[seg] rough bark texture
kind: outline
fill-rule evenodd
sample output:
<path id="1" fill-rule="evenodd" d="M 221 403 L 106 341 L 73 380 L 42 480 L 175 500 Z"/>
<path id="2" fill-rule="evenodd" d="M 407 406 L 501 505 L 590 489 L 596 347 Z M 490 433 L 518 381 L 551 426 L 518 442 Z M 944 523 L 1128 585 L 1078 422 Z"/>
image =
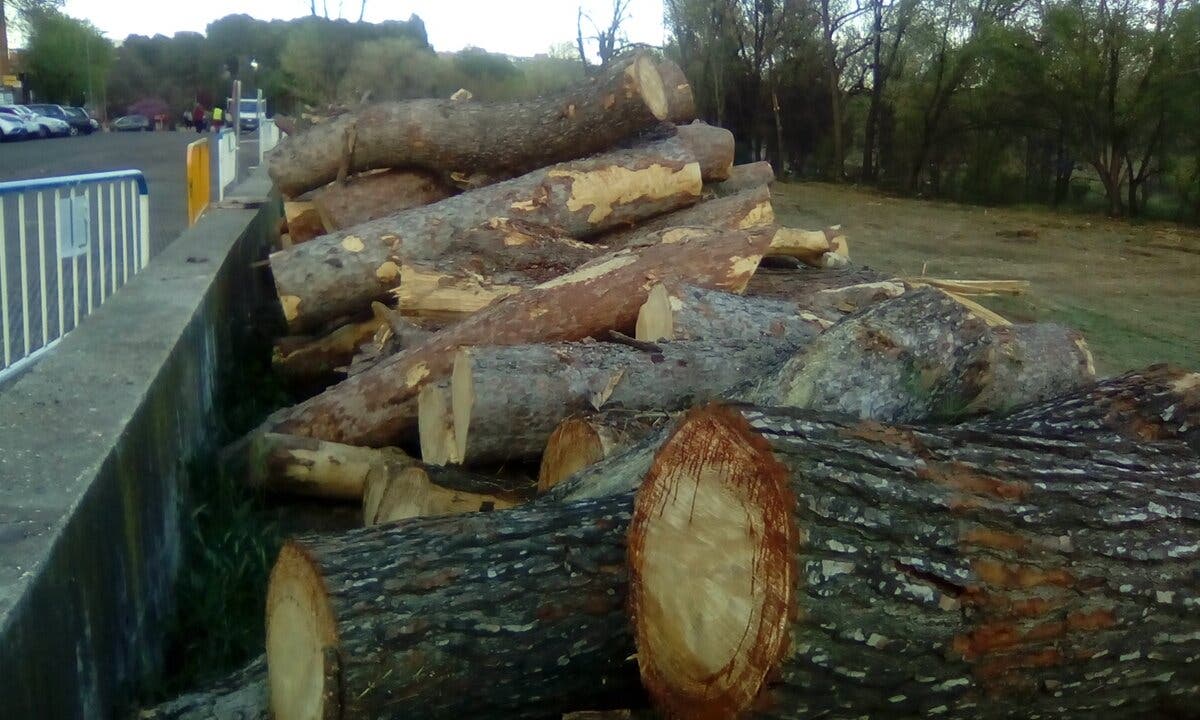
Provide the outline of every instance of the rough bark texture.
<path id="1" fill-rule="evenodd" d="M 411 520 L 330 537 L 306 537 L 286 544 L 273 571 L 268 600 L 268 660 L 272 708 L 278 720 L 293 720 L 287 709 L 298 703 L 291 690 L 310 677 L 303 669 L 305 660 L 338 668 L 324 675 L 325 716 L 384 720 L 397 717 L 446 718 L 545 718 L 578 708 L 603 709 L 641 705 L 624 600 L 626 592 L 625 537 L 632 497 L 627 495 L 606 500 L 545 504 L 499 512 Z M 298 602 L 326 619 L 330 635 L 314 635 L 306 657 L 289 659 L 287 634 L 307 613 L 288 608 Z"/>
<path id="2" fill-rule="evenodd" d="M 373 339 L 382 328 L 390 326 L 392 312 L 381 303 L 373 302 L 372 307 L 372 318 L 366 321 L 350 323 L 321 338 L 293 339 L 289 342 L 276 344 L 272 359 L 272 365 L 275 371 L 293 387 L 306 388 L 328 385 L 338 379 L 339 370 L 347 366 L 361 347 Z"/>
<path id="3" fill-rule="evenodd" d="M 795 302 L 765 298 L 748 297 L 676 283 L 669 285 L 659 285 L 652 289 L 639 314 L 636 332 L 637 339 L 646 341 L 671 340 L 719 340 L 749 344 L 759 342 L 765 338 L 785 339 L 801 348 L 822 332 L 827 323 Z"/>
<path id="4" fill-rule="evenodd" d="M 638 488 L 652 463 L 656 452 L 669 435 L 675 423 L 669 422 L 638 441 L 603 460 L 579 471 L 558 483 L 541 497 L 537 502 L 560 502 L 609 497 L 630 492 Z"/>
<path id="5" fill-rule="evenodd" d="M 341 229 L 368 222 L 410 209 L 434 203 L 456 194 L 455 189 L 444 183 L 438 175 L 428 171 L 405 169 L 363 174 L 340 182 L 336 181 L 311 193 L 311 201 L 322 219 L 333 229 Z"/>
<path id="6" fill-rule="evenodd" d="M 679 141 L 673 138 L 645 146 L 545 168 L 514 179 L 344 230 L 272 255 L 271 266 L 284 314 L 292 331 L 299 332 L 331 318 L 363 311 L 372 300 L 382 300 L 399 282 L 400 266 L 432 260 L 453 246 L 464 233 L 474 232 L 494 218 L 501 218 L 553 228 L 570 237 L 583 238 L 695 202 L 701 191 L 699 167 Z M 501 248 L 505 235 L 498 231 L 494 237 Z"/>
<path id="7" fill-rule="evenodd" d="M 298 244 L 310 241 L 314 238 L 325 234 L 333 228 L 327 224 L 317 208 L 310 202 L 300 202 L 290 201 L 284 203 L 284 213 L 289 241 L 293 244 Z"/>
<path id="8" fill-rule="evenodd" d="M 547 441 L 538 473 L 538 493 L 544 493 L 576 473 L 623 451 L 668 422 L 672 415 L 662 412 L 643 412 L 624 410 L 606 410 L 566 418 L 555 429 Z"/>
<path id="9" fill-rule="evenodd" d="M 209 686 L 142 711 L 138 715 L 138 720 L 268 720 L 267 674 L 265 656 L 259 656 L 239 670 Z"/>
<path id="10" fill-rule="evenodd" d="M 499 299 L 570 272 L 601 254 L 604 248 L 575 241 L 553 229 L 498 217 L 466 234 L 451 248 L 437 258 L 418 265 L 400 265 L 399 286 L 393 290 L 399 311 L 404 315 L 453 322 L 484 308 Z M 502 243 L 496 241 L 497 234 L 503 237 Z"/>
<path id="11" fill-rule="evenodd" d="M 677 136 L 700 164 L 704 182 L 716 182 L 726 180 L 729 176 L 734 162 L 735 146 L 733 134 L 725 129 L 698 122 L 687 125 L 680 125 L 677 129 Z"/>
<path id="12" fill-rule="evenodd" d="M 444 325 L 436 321 L 422 320 L 420 326 L 411 318 L 400 318 L 395 313 L 390 316 L 389 326 L 378 331 L 371 342 L 361 346 L 354 356 L 346 370 L 346 375 L 351 376 L 359 374 L 406 348 L 414 346 L 426 341 L 433 333 Z"/>
<path id="13" fill-rule="evenodd" d="M 926 287 L 880 303 L 837 323 L 810 344 L 806 352 L 785 363 L 778 372 L 741 397 L 751 402 L 841 412 L 858 417 L 889 421 L 953 420 L 980 413 L 1002 411 L 1061 394 L 1095 379 L 1090 355 L 1081 337 L 1072 330 L 1048 324 L 992 327 L 939 290 Z"/>
<path id="14" fill-rule="evenodd" d="M 775 181 L 775 173 L 770 163 L 765 160 L 752 163 L 733 166 L 726 180 L 705 186 L 706 193 L 710 191 L 718 197 L 723 197 L 746 190 L 768 185 Z"/>
<path id="15" fill-rule="evenodd" d="M 866 267 L 824 268 L 803 267 L 787 269 L 765 267 L 756 273 L 747 286 L 745 294 L 750 295 L 794 300 L 802 303 L 809 302 L 808 297 L 823 290 L 888 281 L 895 278 Z M 708 203 L 702 203 L 695 207 L 701 207 Z"/>
<path id="16" fill-rule="evenodd" d="M 269 419 L 263 429 L 361 445 L 389 445 L 415 429 L 417 393 L 424 384 L 448 376 L 456 348 L 468 345 L 513 345 L 534 342 L 568 341 L 600 336 L 610 330 L 631 333 L 640 307 L 654 283 L 683 278 L 698 286 L 740 291 L 752 275 L 773 234 L 768 231 L 673 230 L 647 238 L 647 243 L 605 255 L 571 273 L 500 301 L 456 325 L 439 332 L 422 345 L 404 351 L 306 401 Z"/>
<path id="17" fill-rule="evenodd" d="M 694 411 L 660 453 L 639 494 L 630 535 L 631 596 L 643 678 L 652 695 L 675 717 L 846 718 L 873 717 L 1019 718 L 1134 718 L 1193 715 L 1200 683 L 1200 598 L 1195 581 L 1200 543 L 1200 464 L 1195 453 L 1181 442 L 1135 443 L 1118 440 L 1047 405 L 1047 416 L 1024 413 L 1030 429 L 989 432 L 982 427 L 905 427 L 778 409 L 712 407 Z M 655 660 L 671 650 L 669 627 L 654 638 L 645 590 L 642 558 L 656 549 L 643 542 L 666 505 L 685 504 L 728 477 L 704 476 L 705 466 L 725 462 L 731 452 L 748 453 L 758 470 L 738 489 L 748 517 L 771 501 L 790 508 L 795 530 L 789 534 L 794 583 L 786 589 L 781 646 L 755 657 L 753 645 L 738 651 L 752 666 L 727 693 L 695 694 L 706 682 L 691 685 Z M 691 603 L 704 604 L 699 583 L 678 587 Z M 757 567 L 750 576 L 761 577 L 774 568 Z M 684 548 L 657 548 L 682 557 Z"/>
<path id="18" fill-rule="evenodd" d="M 665 214 L 630 228 L 618 229 L 595 238 L 595 242 L 611 249 L 622 248 L 645 237 L 646 233 L 662 231 L 674 227 L 707 227 L 729 229 L 744 229 L 772 225 L 775 220 L 769 191 L 764 185 L 723 198 L 704 201 L 685 209 Z"/>
<path id="19" fill-rule="evenodd" d="M 613 408 L 637 411 L 675 412 L 715 398 L 744 379 L 765 374 L 798 350 L 800 338 L 762 338 L 755 344 L 722 340 L 662 343 L 657 351 L 648 352 L 613 343 L 569 343 L 467 348 L 459 352 L 452 377 L 453 417 L 457 451 L 449 461 L 472 466 L 538 459 L 558 424 L 572 413 Z"/>
<path id="20" fill-rule="evenodd" d="M 558 95 L 515 103 L 480 103 L 449 100 L 414 100 L 381 104 L 322 123 L 296 135 L 288 135 L 268 157 L 268 171 L 283 194 L 294 196 L 334 181 L 340 172 L 358 173 L 378 168 L 417 167 L 444 173 L 489 171 L 514 175 L 604 150 L 649 126 L 667 118 L 669 108 L 658 65 L 645 54 L 634 54 L 596 79 Z"/>

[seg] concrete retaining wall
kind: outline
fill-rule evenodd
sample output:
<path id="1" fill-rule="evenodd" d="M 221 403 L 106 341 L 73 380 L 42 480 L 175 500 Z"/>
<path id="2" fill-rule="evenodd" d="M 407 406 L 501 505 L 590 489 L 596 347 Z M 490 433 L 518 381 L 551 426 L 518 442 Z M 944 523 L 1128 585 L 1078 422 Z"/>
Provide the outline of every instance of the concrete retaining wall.
<path id="1" fill-rule="evenodd" d="M 0 717 L 49 719 L 110 718 L 127 703 L 138 679 L 158 667 L 165 621 L 173 606 L 171 587 L 180 562 L 180 496 L 187 483 L 185 461 L 212 450 L 217 428 L 223 363 L 237 350 L 249 314 L 268 289 L 252 269 L 278 219 L 278 203 L 268 203 L 260 210 L 211 210 L 31 370 L 0 394 Z M 234 190 L 235 197 L 266 197 L 270 184 L 258 175 Z"/>

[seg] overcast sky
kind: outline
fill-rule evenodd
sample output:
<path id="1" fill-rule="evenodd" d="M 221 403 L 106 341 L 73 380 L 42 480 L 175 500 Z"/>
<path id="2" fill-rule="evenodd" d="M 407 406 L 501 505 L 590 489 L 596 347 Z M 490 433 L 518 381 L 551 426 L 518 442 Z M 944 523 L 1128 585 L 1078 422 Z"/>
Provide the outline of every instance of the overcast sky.
<path id="1" fill-rule="evenodd" d="M 611 13 L 611 0 L 368 0 L 365 20 L 376 22 L 389 19 L 406 20 L 414 12 L 424 20 L 431 45 L 438 51 L 455 51 L 467 46 L 475 46 L 496 52 L 525 56 L 546 52 L 551 45 L 574 40 L 577 8 L 582 5 L 602 26 Z M 244 13 L 263 19 L 288 19 L 309 13 L 308 0 L 144 0 L 66 0 L 65 11 L 75 17 L 88 19 L 115 42 L 131 34 L 152 35 L 158 33 L 170 35 L 183 30 L 203 32 L 209 22 L 229 14 Z M 632 0 L 626 30 L 631 41 L 658 45 L 663 43 L 662 0 Z M 353 21 L 358 16 L 359 0 L 343 0 L 341 13 Z M 327 0 L 331 17 L 337 13 L 339 0 Z"/>

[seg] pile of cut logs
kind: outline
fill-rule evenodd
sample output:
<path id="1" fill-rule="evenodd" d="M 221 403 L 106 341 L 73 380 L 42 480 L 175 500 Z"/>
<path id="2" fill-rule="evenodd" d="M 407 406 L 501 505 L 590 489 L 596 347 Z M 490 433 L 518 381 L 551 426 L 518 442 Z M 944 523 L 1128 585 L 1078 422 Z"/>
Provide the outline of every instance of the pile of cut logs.
<path id="1" fill-rule="evenodd" d="M 428 99 L 366 107 L 287 138 L 269 159 L 271 175 L 284 195 L 302 199 L 270 264 L 290 335 L 277 343 L 276 366 L 311 398 L 276 414 L 241 445 L 248 481 L 267 490 L 362 504 L 363 529 L 289 539 L 270 575 L 265 656 L 212 687 L 143 713 L 145 718 L 464 718 L 655 717 L 679 718 L 924 717 L 1148 717 L 1195 713 L 1200 682 L 1200 375 L 1165 365 L 1097 381 L 1087 346 L 1076 331 L 1049 323 L 1012 324 L 967 296 L 1021 291 L 1020 283 L 899 278 L 852 265 L 840 230 L 783 228 L 772 213 L 767 164 L 735 166 L 731 133 L 692 120 L 692 93 L 678 66 L 638 52 L 567 94 L 514 105 Z"/>

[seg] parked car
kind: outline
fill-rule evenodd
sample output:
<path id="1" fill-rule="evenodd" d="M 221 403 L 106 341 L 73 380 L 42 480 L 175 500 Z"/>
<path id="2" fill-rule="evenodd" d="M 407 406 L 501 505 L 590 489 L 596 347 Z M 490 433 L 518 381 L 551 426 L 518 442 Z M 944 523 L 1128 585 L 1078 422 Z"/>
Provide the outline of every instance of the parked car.
<path id="1" fill-rule="evenodd" d="M 67 116 L 67 121 L 71 126 L 73 130 L 72 134 L 82 134 L 86 135 L 90 134 L 99 128 L 99 123 L 89 115 L 85 109 L 80 107 L 64 107 L 63 109 Z"/>
<path id="2" fill-rule="evenodd" d="M 0 141 L 5 141 L 21 139 L 28 135 L 25 123 L 21 120 L 9 115 L 0 114 Z"/>
<path id="3" fill-rule="evenodd" d="M 74 134 L 65 112 L 61 106 L 49 104 L 35 104 L 22 106 L 35 115 L 39 123 L 47 129 L 47 135 L 56 137 Z"/>
<path id="4" fill-rule="evenodd" d="M 149 131 L 153 130 L 153 126 L 149 118 L 143 115 L 134 114 L 121 117 L 112 122 L 112 129 L 119 131 Z"/>
<path id="5" fill-rule="evenodd" d="M 69 134 L 69 126 L 64 121 L 38 113 L 27 106 L 17 105 L 4 106 L 11 108 L 15 113 L 31 124 L 30 131 L 31 136 L 40 138 L 65 136 Z"/>
<path id="6" fill-rule="evenodd" d="M 20 106 L 6 105 L 0 105 L 0 116 L 21 123 L 24 129 L 23 136 L 31 138 L 38 137 L 44 137 L 48 135 L 49 131 L 37 122 L 34 115 L 25 108 Z"/>
<path id="7" fill-rule="evenodd" d="M 51 134 L 68 134 L 73 136 L 83 132 L 83 127 L 92 127 L 86 118 L 85 121 L 73 120 L 65 108 L 59 105 L 51 104 L 32 104 L 25 106 L 42 117 L 56 120 L 66 125 L 65 131 L 56 130 Z"/>

